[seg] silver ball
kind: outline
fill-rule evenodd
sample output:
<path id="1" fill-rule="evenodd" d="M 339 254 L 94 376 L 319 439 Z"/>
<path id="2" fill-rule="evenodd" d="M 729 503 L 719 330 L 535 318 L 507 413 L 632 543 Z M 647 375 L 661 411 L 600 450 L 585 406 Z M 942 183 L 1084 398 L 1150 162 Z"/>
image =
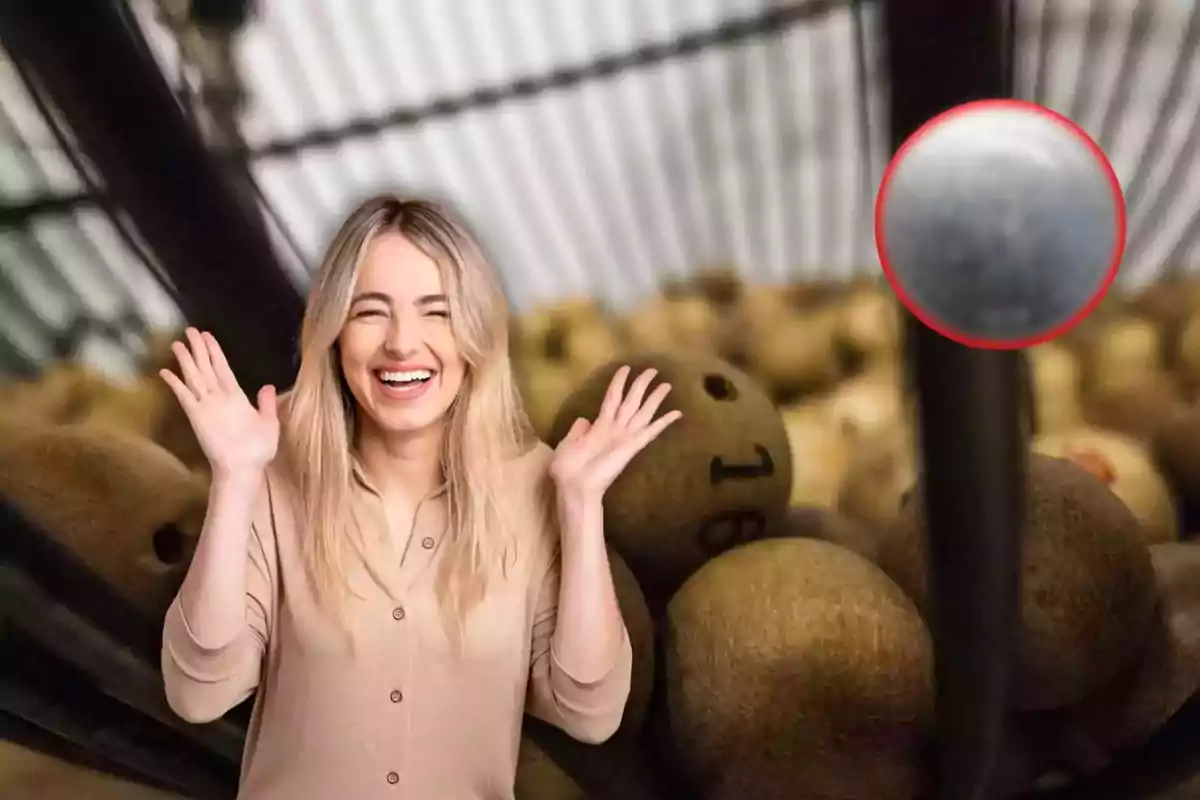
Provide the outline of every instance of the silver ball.
<path id="1" fill-rule="evenodd" d="M 965 343 L 1023 347 L 1059 332 L 1107 288 L 1113 266 L 1124 243 L 1124 204 L 1107 163 L 1078 131 L 1056 115 L 1028 104 L 986 102 L 964 106 L 942 117 L 909 140 L 897 156 L 881 192 L 878 224 L 880 256 L 898 293 L 918 317 L 944 335 Z"/>

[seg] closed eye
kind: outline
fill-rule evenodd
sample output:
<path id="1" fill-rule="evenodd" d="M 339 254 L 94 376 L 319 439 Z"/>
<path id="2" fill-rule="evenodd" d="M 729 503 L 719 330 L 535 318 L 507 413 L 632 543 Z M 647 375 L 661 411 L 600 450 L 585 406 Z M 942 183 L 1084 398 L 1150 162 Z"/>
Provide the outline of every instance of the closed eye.
<path id="1" fill-rule="evenodd" d="M 353 318 L 357 319 L 375 316 L 386 316 L 386 312 L 379 309 L 365 309 L 354 314 Z"/>
<path id="2" fill-rule="evenodd" d="M 428 312 L 428 315 L 441 318 L 448 318 L 450 313 L 446 310 L 433 310 Z"/>

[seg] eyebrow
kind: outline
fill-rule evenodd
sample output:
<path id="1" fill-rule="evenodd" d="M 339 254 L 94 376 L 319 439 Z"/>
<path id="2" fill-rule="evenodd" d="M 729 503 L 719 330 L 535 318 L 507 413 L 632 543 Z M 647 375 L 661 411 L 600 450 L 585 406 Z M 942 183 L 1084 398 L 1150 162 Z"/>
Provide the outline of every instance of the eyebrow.
<path id="1" fill-rule="evenodd" d="M 355 296 L 352 300 L 351 306 L 370 300 L 379 301 L 389 305 L 393 302 L 393 298 L 388 294 L 381 292 L 365 292 Z M 418 306 L 426 306 L 435 304 L 448 302 L 448 297 L 444 294 L 429 294 L 420 296 L 416 299 L 414 304 Z"/>
<path id="2" fill-rule="evenodd" d="M 354 296 L 351 302 L 351 306 L 370 300 L 379 301 L 387 304 L 391 304 L 392 298 L 388 295 L 381 292 L 365 292 Z"/>

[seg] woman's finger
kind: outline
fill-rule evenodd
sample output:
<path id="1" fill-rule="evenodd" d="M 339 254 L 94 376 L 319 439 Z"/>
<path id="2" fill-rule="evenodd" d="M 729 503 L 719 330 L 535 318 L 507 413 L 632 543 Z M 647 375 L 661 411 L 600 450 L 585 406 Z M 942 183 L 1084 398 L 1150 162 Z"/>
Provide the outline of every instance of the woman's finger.
<path id="1" fill-rule="evenodd" d="M 562 444 L 568 444 L 572 443 L 578 439 L 589 429 L 591 424 L 587 419 L 580 417 L 574 423 L 562 441 Z"/>
<path id="2" fill-rule="evenodd" d="M 671 384 L 663 383 L 658 386 L 629 422 L 628 427 L 634 430 L 643 428 L 651 423 L 663 402 L 672 389 Z"/>
<path id="3" fill-rule="evenodd" d="M 207 345 L 199 331 L 192 327 L 187 327 L 185 334 L 191 346 L 192 353 L 200 378 L 204 383 L 203 389 L 208 393 L 216 391 L 219 386 L 212 364 Z"/>
<path id="4" fill-rule="evenodd" d="M 634 417 L 640 408 L 649 386 L 657 374 L 657 369 L 649 368 L 638 375 L 630 387 L 616 414 L 616 421 L 619 426 L 627 425 Z"/>
<path id="5" fill-rule="evenodd" d="M 278 411 L 277 402 L 277 392 L 273 385 L 268 384 L 261 387 L 257 395 L 257 408 L 261 416 L 266 420 L 273 423 L 277 422 Z"/>
<path id="6" fill-rule="evenodd" d="M 649 425 L 633 432 L 612 449 L 610 456 L 623 468 L 639 452 L 647 446 L 672 424 L 682 416 L 682 412 L 674 410 L 663 415 Z"/>
<path id="7" fill-rule="evenodd" d="M 177 341 L 172 343 L 171 349 L 179 364 L 181 376 L 188 389 L 192 392 L 195 397 L 200 398 L 206 393 L 205 384 L 199 372 L 195 361 L 191 352 L 186 345 L 181 342 Z"/>
<path id="8" fill-rule="evenodd" d="M 190 414 L 197 401 L 196 395 L 172 372 L 166 369 L 161 369 L 158 374 L 177 398 L 186 413 Z"/>
<path id="9" fill-rule="evenodd" d="M 631 368 L 626 365 L 619 367 L 610 383 L 595 422 L 596 425 L 602 425 L 614 421 L 623 396 L 626 382 Z"/>
<path id="10" fill-rule="evenodd" d="M 218 385 L 226 391 L 233 391 L 240 388 L 236 378 L 226 358 L 215 337 L 210 332 L 203 332 L 202 337 L 207 348 L 209 356 Z"/>
<path id="11" fill-rule="evenodd" d="M 603 457 L 603 463 L 600 468 L 605 475 L 615 480 L 615 476 L 620 474 L 634 457 L 654 440 L 670 425 L 679 419 L 683 414 L 676 410 L 668 412 L 648 426 L 635 431 L 621 441 Z"/>

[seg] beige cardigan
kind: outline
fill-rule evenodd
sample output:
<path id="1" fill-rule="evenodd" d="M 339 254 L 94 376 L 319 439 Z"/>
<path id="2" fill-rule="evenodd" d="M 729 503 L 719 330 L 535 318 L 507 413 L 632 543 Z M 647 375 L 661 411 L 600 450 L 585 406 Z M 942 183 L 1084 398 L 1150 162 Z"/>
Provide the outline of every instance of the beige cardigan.
<path id="1" fill-rule="evenodd" d="M 632 655 L 627 632 L 614 665 L 602 679 L 589 685 L 576 680 L 558 663 L 552 648 L 559 589 L 558 527 L 538 492 L 545 484 L 550 450 L 541 445 L 514 465 L 512 486 L 522 517 L 516 563 L 506 580 L 495 582 L 468 627 L 462 654 L 452 654 L 441 624 L 432 583 L 447 519 L 441 502 L 426 503 L 418 512 L 411 535 L 396 537 L 404 552 L 372 560 L 389 591 L 385 591 L 361 569 L 350 581 L 363 600 L 355 604 L 356 647 L 352 652 L 325 616 L 318 616 L 299 561 L 294 495 L 276 470 L 270 473 L 251 527 L 245 633 L 231 645 L 214 651 L 198 644 L 176 598 L 165 619 L 162 663 L 168 700 L 180 716 L 195 723 L 214 720 L 256 692 L 254 711 L 244 751 L 239 800 L 511 800 L 523 712 L 534 714 L 583 741 L 602 742 L 618 728 L 629 691 Z"/>

